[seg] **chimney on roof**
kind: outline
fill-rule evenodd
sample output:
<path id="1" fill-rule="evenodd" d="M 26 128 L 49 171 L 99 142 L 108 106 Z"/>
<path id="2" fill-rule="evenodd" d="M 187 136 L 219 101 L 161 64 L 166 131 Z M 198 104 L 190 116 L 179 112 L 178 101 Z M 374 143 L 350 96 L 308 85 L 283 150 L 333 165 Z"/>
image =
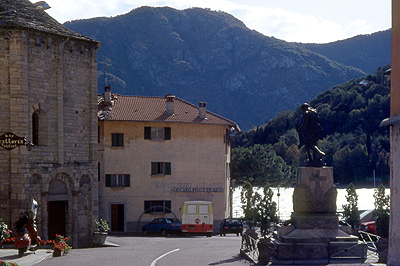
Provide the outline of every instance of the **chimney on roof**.
<path id="1" fill-rule="evenodd" d="M 109 86 L 105 86 L 104 99 L 104 103 L 109 104 L 111 104 L 111 85 L 107 85 Z"/>
<path id="2" fill-rule="evenodd" d="M 37 11 L 38 10 L 42 11 L 52 8 L 44 1 L 38 1 L 40 2 L 33 3 L 33 4 Z"/>
<path id="3" fill-rule="evenodd" d="M 204 119 L 206 118 L 206 114 L 207 110 L 206 107 L 206 102 L 199 102 L 199 118 Z"/>
<path id="4" fill-rule="evenodd" d="M 171 115 L 175 114 L 174 113 L 174 104 L 175 96 L 171 94 L 167 94 L 165 97 L 166 101 L 166 114 Z"/>

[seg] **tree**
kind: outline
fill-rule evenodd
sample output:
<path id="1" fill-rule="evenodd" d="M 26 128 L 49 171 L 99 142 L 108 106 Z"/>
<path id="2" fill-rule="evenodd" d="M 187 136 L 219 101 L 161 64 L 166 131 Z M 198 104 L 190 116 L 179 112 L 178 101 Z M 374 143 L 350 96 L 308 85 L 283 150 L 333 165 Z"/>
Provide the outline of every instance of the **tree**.
<path id="1" fill-rule="evenodd" d="M 346 187 L 347 194 L 346 196 L 347 204 L 343 205 L 343 216 L 346 222 L 347 223 L 353 228 L 358 228 L 360 224 L 360 220 L 358 206 L 358 196 L 356 192 L 356 188 L 354 187 L 353 183 L 351 183 Z"/>
<path id="2" fill-rule="evenodd" d="M 272 201 L 273 193 L 273 192 L 269 185 L 267 184 L 263 189 L 263 196 L 258 203 L 257 206 L 258 211 L 257 222 L 259 222 L 261 231 L 261 235 L 264 237 L 271 234 L 272 232 L 271 227 L 271 223 L 277 223 L 278 221 L 277 210 L 277 206 L 276 202 Z"/>
<path id="3" fill-rule="evenodd" d="M 384 238 L 388 238 L 389 233 L 389 229 L 390 207 L 390 197 L 389 195 L 385 195 L 385 188 L 383 184 L 381 184 L 375 189 L 374 196 L 375 200 L 374 205 L 375 206 L 374 210 L 376 217 L 376 234 Z"/>
<path id="4" fill-rule="evenodd" d="M 349 158 L 350 154 L 351 151 L 349 146 L 347 144 L 346 146 L 335 152 L 333 156 L 333 166 L 336 170 L 335 171 L 338 177 L 338 179 L 336 180 L 343 181 L 347 181 L 344 179 L 348 176 L 345 175 L 352 172 L 351 169 L 347 163 L 347 159 Z"/>
<path id="5" fill-rule="evenodd" d="M 268 184 L 263 188 L 263 197 L 258 192 L 254 192 L 254 188 L 250 182 L 246 182 L 243 186 L 241 193 L 241 197 L 242 207 L 244 213 L 244 217 L 247 222 L 252 229 L 256 224 L 260 226 L 262 236 L 266 236 L 272 233 L 271 227 L 271 223 L 275 223 L 278 222 L 277 210 L 277 206 L 276 202 L 272 201 L 273 194 L 272 190 Z"/>
<path id="6" fill-rule="evenodd" d="M 300 150 L 299 150 L 297 145 L 293 144 L 286 150 L 284 160 L 285 158 L 285 162 L 294 167 L 296 167 L 300 166 L 301 155 Z"/>
<path id="7" fill-rule="evenodd" d="M 256 207 L 256 206 L 259 201 L 261 197 L 261 196 L 258 192 L 254 192 L 252 184 L 250 182 L 246 182 L 243 186 L 241 193 L 241 197 L 242 207 L 244 213 L 244 217 L 250 227 L 251 228 L 256 225 L 256 221 L 258 218 L 258 211 Z"/>
<path id="8" fill-rule="evenodd" d="M 291 167 L 287 165 L 281 157 L 276 155 L 270 145 L 263 145 L 257 144 L 248 148 L 240 147 L 232 150 L 231 170 L 232 178 L 236 179 L 236 184 L 241 185 L 247 182 L 254 186 L 264 186 L 267 182 L 275 184 L 288 184 L 294 175 Z"/>
<path id="9" fill-rule="evenodd" d="M 328 165 L 335 166 L 335 181 L 347 184 L 370 176 L 373 169 L 378 170 L 377 160 L 373 161 L 375 154 L 381 153 L 382 148 L 389 152 L 389 131 L 387 127 L 378 127 L 381 121 L 390 116 L 390 94 L 389 81 L 383 75 L 384 71 L 390 68 L 390 64 L 378 69 L 374 75 L 351 80 L 322 93 L 308 103 L 318 110 L 320 124 L 323 128 L 318 145 L 326 154 L 323 161 Z M 301 117 L 301 109 L 299 106 L 294 112 L 288 111 L 282 112 L 265 124 L 254 129 L 235 135 L 232 140 L 233 147 L 250 147 L 256 144 L 270 144 L 277 155 L 283 158 L 285 162 L 293 168 L 297 167 L 299 163 L 302 164 L 303 158 L 296 160 L 294 156 L 296 152 L 293 146 L 298 146 L 298 136 L 295 128 Z M 389 166 L 383 159 L 379 168 L 382 178 L 387 178 L 389 174 Z M 360 82 L 366 79 L 375 82 L 367 86 L 361 86 Z"/>
<path id="10" fill-rule="evenodd" d="M 353 146 L 353 143 L 350 143 L 344 147 L 336 152 L 333 157 L 333 165 L 337 171 L 337 177 L 339 181 L 346 182 L 356 181 L 357 177 L 366 175 L 368 168 L 368 160 L 367 153 L 365 145 L 358 144 L 353 148 L 350 147 Z"/>

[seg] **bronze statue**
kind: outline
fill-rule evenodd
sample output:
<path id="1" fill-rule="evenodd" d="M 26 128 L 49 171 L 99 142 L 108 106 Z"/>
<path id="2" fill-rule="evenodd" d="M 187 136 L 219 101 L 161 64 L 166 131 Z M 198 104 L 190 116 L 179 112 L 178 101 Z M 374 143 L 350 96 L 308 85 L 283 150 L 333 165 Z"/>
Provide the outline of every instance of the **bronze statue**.
<path id="1" fill-rule="evenodd" d="M 315 167 L 320 167 L 324 165 L 322 158 L 326 154 L 320 150 L 317 146 L 318 138 L 319 140 L 319 135 L 323 130 L 319 122 L 319 118 L 316 109 L 312 108 L 308 103 L 303 103 L 301 107 L 303 114 L 302 122 L 300 126 L 299 131 L 300 143 L 304 144 L 307 154 L 308 158 L 306 166 Z"/>

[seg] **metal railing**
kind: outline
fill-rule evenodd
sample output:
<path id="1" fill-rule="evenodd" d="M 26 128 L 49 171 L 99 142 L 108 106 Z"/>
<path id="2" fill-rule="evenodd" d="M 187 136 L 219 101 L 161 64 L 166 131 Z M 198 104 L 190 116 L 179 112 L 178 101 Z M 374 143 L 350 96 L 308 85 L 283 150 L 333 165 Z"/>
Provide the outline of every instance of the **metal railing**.
<path id="1" fill-rule="evenodd" d="M 381 237 L 377 235 L 372 234 L 364 231 L 359 230 L 358 232 L 360 237 L 360 240 L 364 243 L 368 245 L 368 247 L 375 251 L 377 250 L 376 244 L 375 244 Z"/>
<path id="2" fill-rule="evenodd" d="M 367 245 L 368 251 L 368 257 L 378 258 L 379 257 L 378 250 L 376 244 L 376 243 L 381 237 L 377 235 L 372 234 L 364 231 L 359 230 L 358 233 L 359 233 L 359 237 L 362 242 Z"/>
<path id="3" fill-rule="evenodd" d="M 256 239 L 249 235 L 245 232 L 243 232 L 242 235 L 241 251 L 245 253 L 250 258 L 254 261 L 258 261 L 259 254 L 258 245 L 258 239 Z"/>

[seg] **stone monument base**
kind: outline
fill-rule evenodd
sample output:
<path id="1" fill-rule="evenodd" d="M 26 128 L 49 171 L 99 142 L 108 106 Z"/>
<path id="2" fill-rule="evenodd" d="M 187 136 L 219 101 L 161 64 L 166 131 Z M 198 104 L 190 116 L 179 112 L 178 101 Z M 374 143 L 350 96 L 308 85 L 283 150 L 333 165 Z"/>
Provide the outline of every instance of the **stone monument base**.
<path id="1" fill-rule="evenodd" d="M 338 229 L 339 225 L 338 216 L 337 214 L 306 214 L 292 213 L 291 217 L 295 227 L 298 229 L 313 229 L 317 228 L 320 229 Z"/>
<path id="2" fill-rule="evenodd" d="M 271 261 L 278 264 L 290 264 L 295 261 L 310 264 L 327 263 L 335 261 L 340 261 L 350 263 L 364 262 L 367 257 L 367 246 L 363 243 L 355 236 L 349 235 L 339 229 L 298 229 L 293 226 L 287 226 L 279 229 L 277 238 L 274 242 L 274 253 Z"/>
<path id="3" fill-rule="evenodd" d="M 314 264 L 341 262 L 342 264 L 361 263 L 365 261 L 367 257 L 367 247 L 363 244 L 355 242 L 335 242 L 313 243 L 283 243 L 277 240 L 275 240 L 274 253 L 271 259 L 274 265 L 293 264 L 305 264 L 309 265 Z"/>
<path id="4" fill-rule="evenodd" d="M 326 263 L 336 260 L 356 262 L 360 262 L 366 260 L 367 250 L 367 246 L 359 241 L 357 237 L 348 234 L 339 229 L 338 215 L 336 213 L 336 199 L 337 193 L 336 188 L 333 183 L 333 167 L 300 167 L 298 170 L 297 183 L 293 195 L 293 201 L 294 211 L 292 214 L 292 225 L 279 228 L 277 238 L 274 243 L 274 252 L 272 260 L 279 264 L 293 264 L 295 261 L 309 264 Z"/>
<path id="5" fill-rule="evenodd" d="M 349 235 L 342 231 L 337 229 L 295 229 L 286 235 L 280 237 L 280 241 L 283 243 L 297 243 L 295 244 L 304 243 L 320 243 L 341 242 L 349 242 L 358 243 L 358 237 Z"/>

